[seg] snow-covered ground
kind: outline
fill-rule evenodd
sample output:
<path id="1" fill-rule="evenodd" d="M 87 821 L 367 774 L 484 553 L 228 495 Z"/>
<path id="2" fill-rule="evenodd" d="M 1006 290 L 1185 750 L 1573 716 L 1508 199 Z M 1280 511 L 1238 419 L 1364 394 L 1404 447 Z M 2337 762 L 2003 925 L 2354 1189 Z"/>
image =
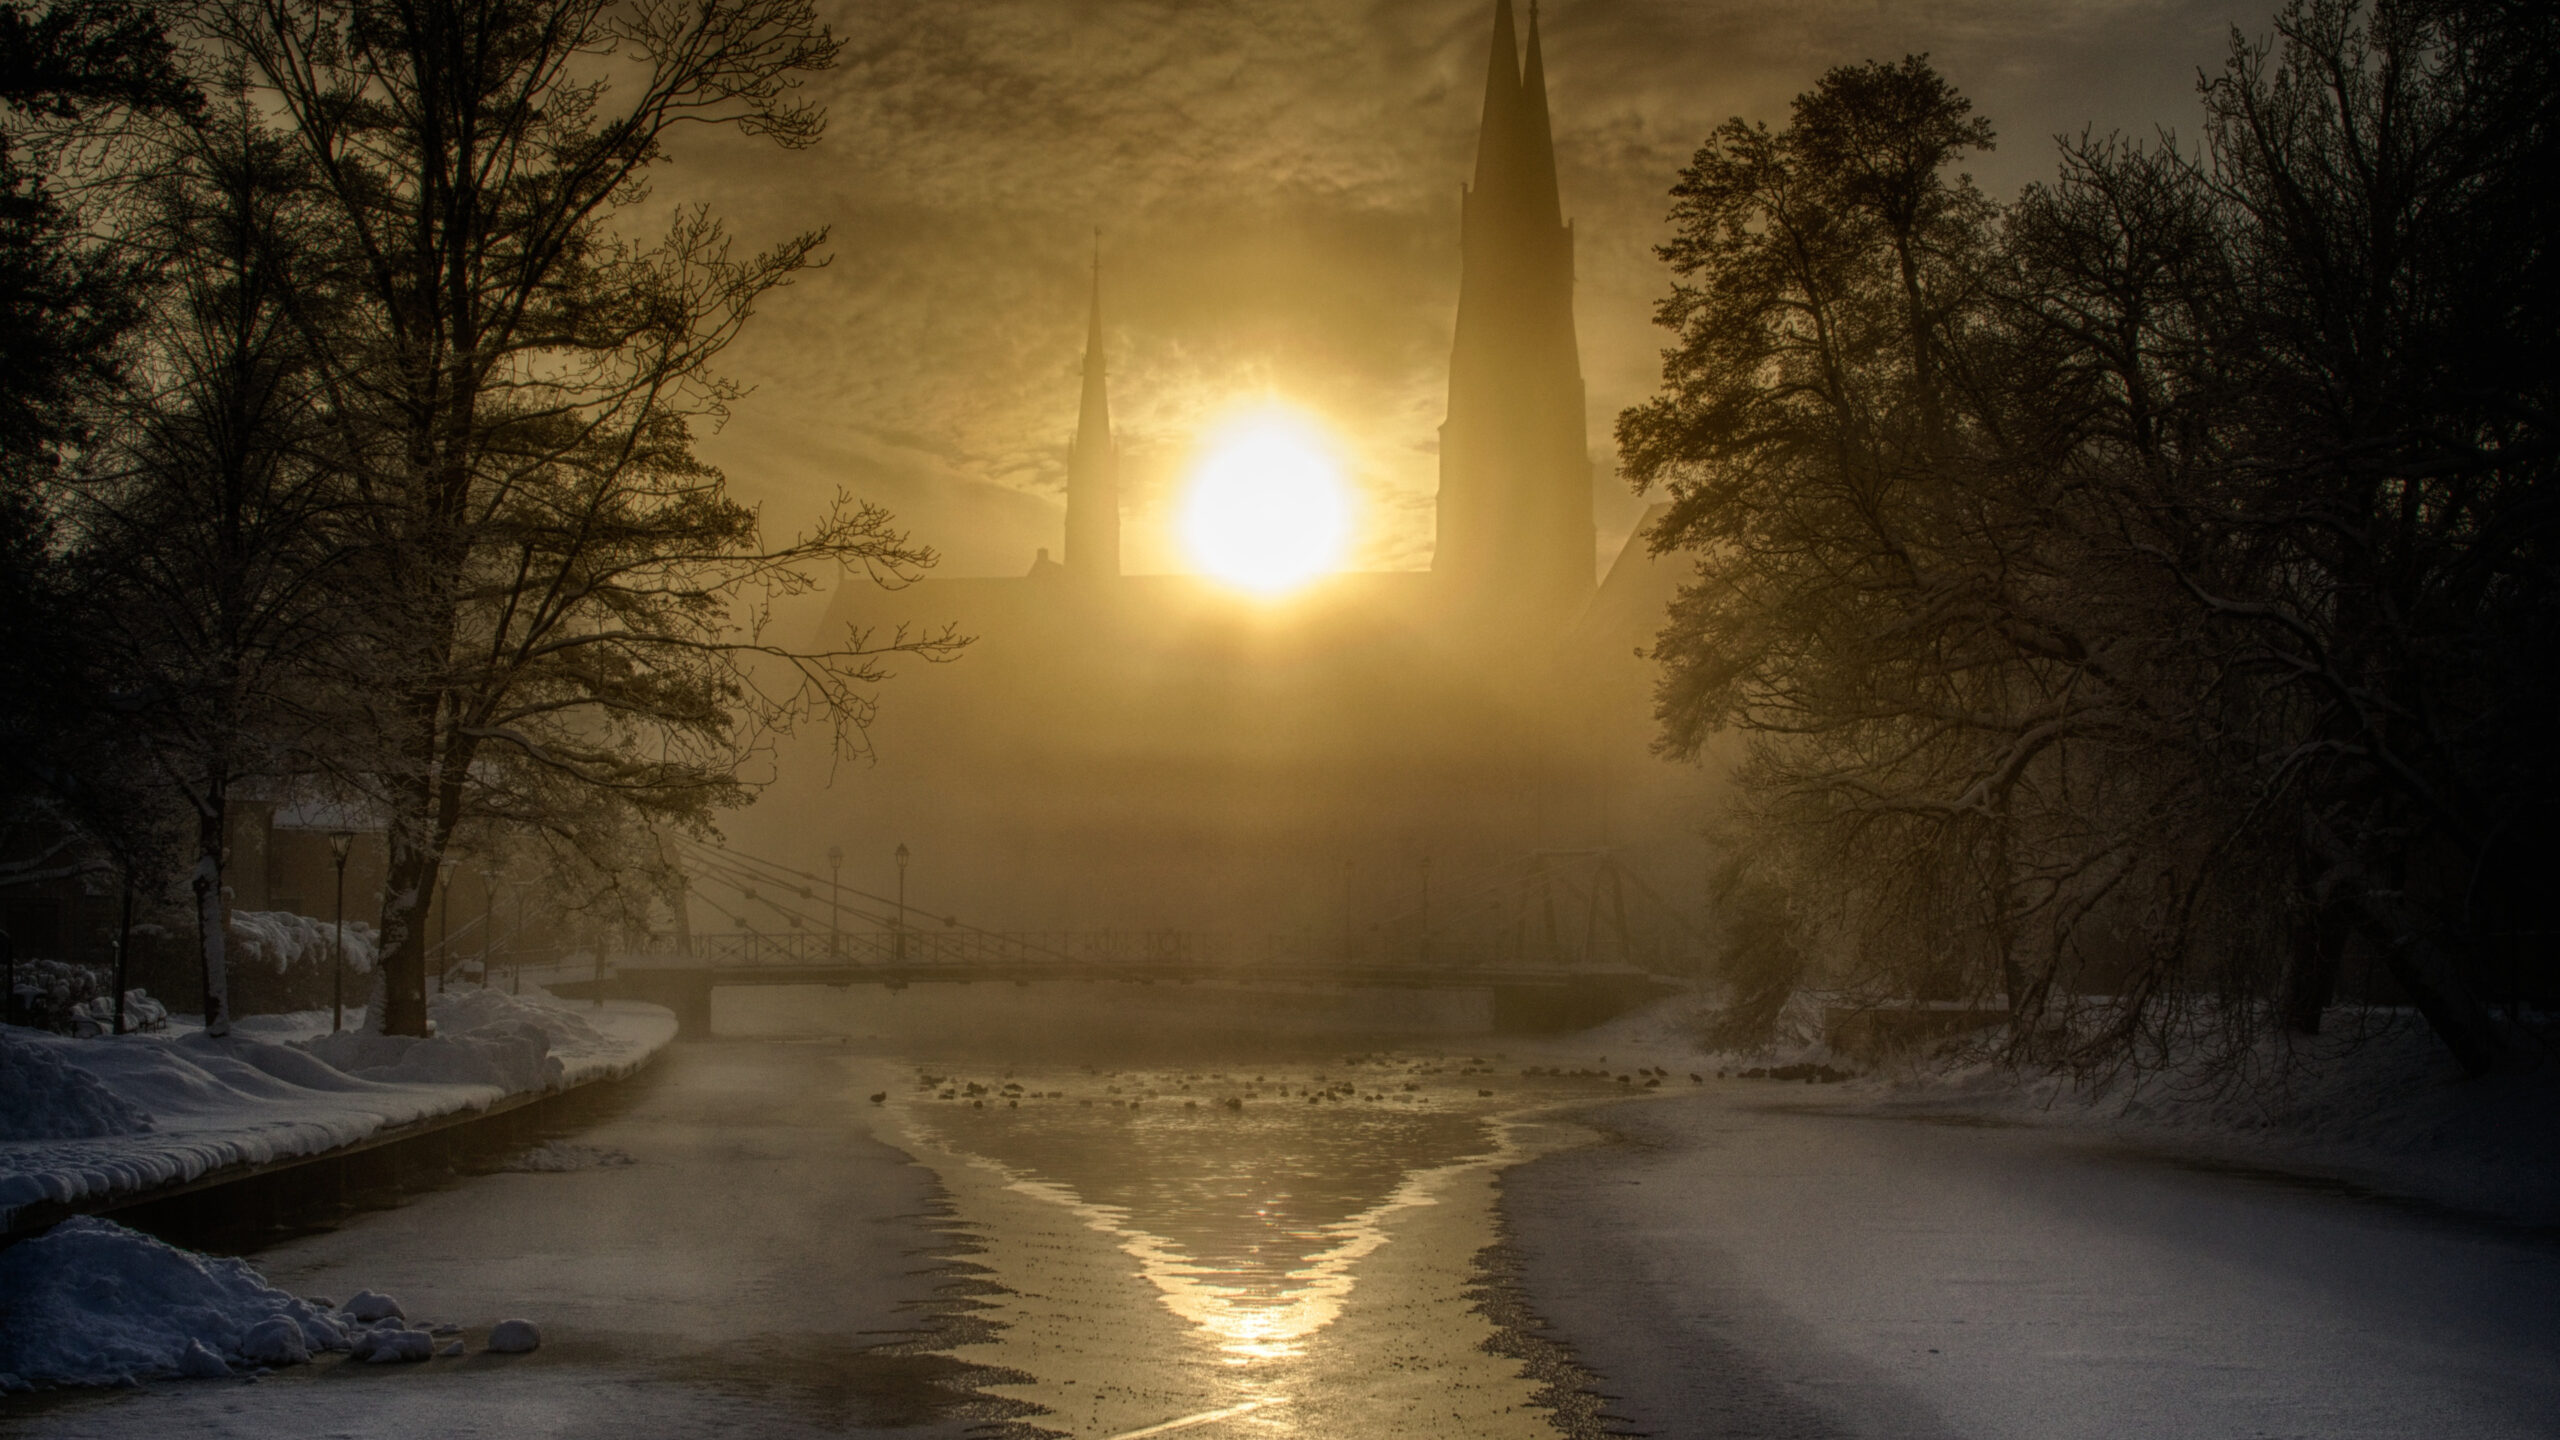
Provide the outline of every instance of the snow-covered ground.
<path id="1" fill-rule="evenodd" d="M 443 995 L 432 1004 L 433 1039 L 392 1038 L 365 1033 L 358 1014 L 348 1032 L 329 1034 L 329 1012 L 243 1019 L 228 1038 L 213 1039 L 175 1024 L 169 1032 L 76 1039 L 15 1027 L 0 1028 L 0 1229 L 23 1207 L 45 1201 L 81 1206 L 185 1183 L 223 1169 L 324 1153 L 410 1124 L 488 1108 L 512 1096 L 631 1073 L 675 1036 L 675 1018 L 663 1008 L 633 1003 L 590 1004 L 470 989 Z"/>
<path id="2" fill-rule="evenodd" d="M 1877 1065 L 1829 1051 L 1809 1023 L 1790 1041 L 1751 1055 L 1708 1053 L 1697 1042 L 1699 1001 L 1681 995 L 1545 1047 L 1554 1060 L 1621 1070 L 1647 1065 L 1672 1072 L 1674 1090 L 1691 1086 L 1687 1076 L 1783 1065 L 1818 1065 L 1863 1072 L 1845 1082 L 1811 1087 L 1762 1082 L 1771 1097 L 1799 1097 L 1835 1113 L 1946 1123 L 1986 1123 L 2067 1131 L 2196 1163 L 2297 1174 L 2517 1224 L 2560 1228 L 2560 1067 L 2488 1081 L 2467 1081 L 2415 1014 L 2348 1016 L 2329 1037 L 2263 1046 L 2252 1075 L 2128 1073 L 2096 1082 L 1996 1065 L 1960 1052 L 1902 1057 Z"/>
<path id="3" fill-rule="evenodd" d="M 975 1269 L 947 1251 L 934 1175 L 871 1133 L 897 1134 L 893 1114 L 865 1099 L 908 1072 L 835 1045 L 713 1043 L 678 1047 L 655 1063 L 665 1076 L 573 1140 L 527 1152 L 524 1163 L 262 1249 L 250 1262 L 274 1292 L 338 1301 L 327 1317 L 352 1323 L 359 1290 L 383 1291 L 407 1307 L 410 1328 L 459 1324 L 421 1364 L 361 1364 L 355 1354 L 277 1369 L 253 1384 L 236 1361 L 231 1382 L 151 1381 L 136 1387 L 0 1397 L 0 1433 L 24 1440 L 130 1440 L 136 1436 L 481 1440 L 665 1440 L 749 1436 L 762 1440 L 839 1440 L 850 1434 L 938 1440 L 985 1434 L 986 1400 L 968 1393 L 975 1372 L 914 1331 L 975 1307 Z M 540 1325 L 542 1349 L 530 1357 L 497 1353 L 497 1321 L 519 1315 Z M 0 1268 L 0 1309 L 15 1277 Z"/>
<path id="4" fill-rule="evenodd" d="M 2560 1260 L 2547 1239 L 2560 1207 L 2560 1079 L 2463 1080 L 2420 1026 L 2390 1023 L 2300 1047 L 2241 1087 L 2160 1074 L 2093 1085 L 1943 1056 L 1907 1059 L 1837 1084 L 1740 1078 L 1748 1068 L 1853 1064 L 1809 1039 L 1753 1056 L 1703 1053 L 1691 1007 L 1675 1001 L 1543 1047 L 1540 1062 L 1666 1072 L 1660 1089 L 1579 1116 L 1597 1138 L 1505 1174 L 1503 1210 L 1528 1305 L 1587 1368 L 1616 1430 L 1702 1436 L 2107 1440 L 2136 1434 L 2206 1440 L 2560 1436 Z"/>
<path id="5" fill-rule="evenodd" d="M 1830 1087 L 1713 1080 L 1652 1101 L 1613 1105 L 1590 1117 L 1607 1139 L 1533 1161 L 1505 1175 L 1503 1205 L 1529 1306 L 1591 1371 L 1621 1429 L 1652 1435 L 2001 1440 L 2254 1439 L 2523 1440 L 2560 1434 L 2560 1256 L 2540 1235 L 2259 1175 L 2180 1165 L 2073 1128 L 1916 1122 L 1806 1098 Z"/>

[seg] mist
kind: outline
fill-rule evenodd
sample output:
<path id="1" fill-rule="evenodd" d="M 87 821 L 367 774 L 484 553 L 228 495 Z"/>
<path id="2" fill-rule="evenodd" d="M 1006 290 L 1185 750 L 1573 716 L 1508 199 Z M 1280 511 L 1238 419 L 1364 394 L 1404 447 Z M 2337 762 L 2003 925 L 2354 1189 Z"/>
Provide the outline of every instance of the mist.
<path id="1" fill-rule="evenodd" d="M 2546 863 L 2555 816 L 2554 225 L 2560 18 L 2507 0 L 1671 3 L 658 0 L 0 0 L 0 1432 L 234 1434 L 1601 1437 L 2545 1436 L 2560 1405 L 2560 1111 Z"/>

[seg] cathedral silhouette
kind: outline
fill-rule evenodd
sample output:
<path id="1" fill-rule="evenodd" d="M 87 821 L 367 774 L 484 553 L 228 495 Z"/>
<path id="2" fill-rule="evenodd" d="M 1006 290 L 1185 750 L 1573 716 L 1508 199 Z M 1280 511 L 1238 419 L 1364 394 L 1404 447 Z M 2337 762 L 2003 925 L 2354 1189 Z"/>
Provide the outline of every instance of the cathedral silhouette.
<path id="1" fill-rule="evenodd" d="M 1456 616 L 1516 622 L 1569 619 L 1590 600 L 1596 535 L 1592 515 L 1592 469 L 1585 437 L 1585 395 L 1573 315 L 1573 229 L 1562 215 L 1537 17 L 1532 7 L 1524 61 L 1509 0 L 1496 0 L 1473 183 L 1462 187 L 1462 275 L 1441 451 L 1433 573 Z M 1121 574 L 1117 464 L 1108 402 L 1100 265 L 1097 257 L 1089 310 L 1078 427 L 1070 452 L 1063 554 L 1059 562 L 1035 561 L 1034 573 L 1080 579 L 1118 578 Z"/>
<path id="2" fill-rule="evenodd" d="M 1561 210 L 1536 12 L 1522 41 L 1509 0 L 1496 0 L 1473 181 L 1462 186 L 1462 274 L 1441 443 L 1434 557 L 1430 571 L 1334 573 L 1274 613 L 1197 576 L 1122 574 L 1117 450 L 1112 435 L 1100 262 L 1089 299 L 1078 425 L 1069 456 L 1063 549 L 1016 578 L 932 578 L 898 591 L 841 586 L 825 633 L 953 623 L 977 640 L 955 664 L 910 667 L 885 690 L 869 765 L 838 770 L 834 783 L 778 786 L 758 805 L 753 828 L 882 849 L 902 842 L 939 871 L 932 904 L 993 928 L 1267 930 L 1395 946 L 1399 927 L 1462 935 L 1470 918 L 1427 900 L 1433 873 L 1447 896 L 1528 851 L 1606 846 L 1662 889 L 1693 891 L 1697 777 L 1648 756 L 1650 668 L 1635 655 L 1659 625 L 1674 573 L 1633 540 L 1596 587 L 1593 479 L 1573 310 L 1574 231 Z"/>

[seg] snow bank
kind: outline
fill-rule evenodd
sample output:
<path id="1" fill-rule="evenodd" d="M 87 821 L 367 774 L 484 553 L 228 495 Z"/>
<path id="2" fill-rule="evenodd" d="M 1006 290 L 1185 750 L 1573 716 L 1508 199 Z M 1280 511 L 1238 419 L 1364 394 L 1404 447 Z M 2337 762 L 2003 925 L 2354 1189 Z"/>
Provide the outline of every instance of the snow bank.
<path id="1" fill-rule="evenodd" d="M 1514 1043 L 1513 1050 L 1586 1063 L 1598 1054 L 1619 1067 L 1648 1064 L 1710 1076 L 1788 1066 L 1869 1072 L 1795 1101 L 1885 1116 L 1995 1118 L 2007 1123 L 2075 1129 L 2213 1164 L 2322 1177 L 2531 1225 L 2560 1225 L 2560 1068 L 2489 1080 L 2466 1080 L 2419 1015 L 2395 1011 L 2336 1011 L 2331 1034 L 2313 1038 L 2272 1036 L 2261 1042 L 2242 1069 L 2157 1070 L 2089 1080 L 2063 1071 L 1998 1064 L 1964 1041 L 1892 1057 L 1882 1065 L 1833 1053 L 1821 1040 L 1821 997 L 1792 1001 L 1769 1045 L 1749 1053 L 1711 1050 L 1699 1041 L 1704 1001 L 1679 995 L 1576 1035 Z"/>
<path id="2" fill-rule="evenodd" d="M 228 934 L 234 964 L 263 966 L 280 975 L 299 969 L 326 971 L 331 964 L 339 932 L 334 923 L 292 912 L 231 910 Z M 377 954 L 376 931 L 370 923 L 349 921 L 344 926 L 344 963 L 351 974 L 370 974 Z"/>
<path id="3" fill-rule="evenodd" d="M 1883 1113 L 1989 1113 L 2020 1123 L 2090 1129 L 2227 1164 L 2328 1174 L 2383 1191 L 2535 1225 L 2560 1224 L 2560 1071 L 2473 1081 L 2464 1077 L 2420 1016 L 2378 1011 L 2332 1016 L 2344 1032 L 2315 1038 L 2270 1037 L 2252 1057 L 2256 1072 L 2245 1077 L 2157 1072 L 2084 1082 L 2062 1073 L 2021 1072 L 1986 1063 L 1915 1061 L 1842 1089 Z"/>
<path id="4" fill-rule="evenodd" d="M 674 1013 L 660 1007 L 622 1003 L 601 1008 L 586 1002 L 563 1001 L 544 993 L 514 997 L 495 990 L 450 991 L 430 1008 L 440 1029 L 478 1033 L 508 1022 L 532 1027 L 542 1033 L 567 1085 L 627 1075 L 676 1036 Z"/>
<path id="5" fill-rule="evenodd" d="M 492 989 L 451 991 L 432 1002 L 429 1012 L 437 1035 L 425 1040 L 350 1031 L 300 1042 L 300 1046 L 345 1073 L 384 1082 L 494 1085 L 508 1093 L 557 1088 L 625 1074 L 673 1037 L 675 1022 L 671 1012 L 655 1011 L 663 1026 L 626 1008 L 611 1010 L 577 1007 L 543 994 L 518 997 Z"/>
<path id="6" fill-rule="evenodd" d="M 105 1220 L 81 1216 L 0 1253 L 0 1387 L 13 1388 L 6 1377 L 43 1385 L 112 1385 L 159 1376 L 228 1374 L 231 1365 L 273 1364 L 313 1352 L 348 1348 L 347 1331 L 321 1308 L 274 1288 L 244 1261 L 194 1255 Z"/>
<path id="7" fill-rule="evenodd" d="M 14 1031 L 0 1029 L 0 1141 L 84 1139 L 134 1134 L 152 1128 L 148 1113 L 106 1087 L 94 1075 L 69 1063 L 49 1048 L 17 1038 Z"/>
<path id="8" fill-rule="evenodd" d="M 563 1082 L 563 1064 L 549 1054 L 548 1037 L 536 1026 L 514 1019 L 501 1019 L 464 1030 L 442 1023 L 433 1038 L 399 1037 L 351 1031 L 301 1042 L 297 1046 L 338 1071 L 382 1083 L 436 1084 L 490 1087 L 503 1094 L 555 1089 Z"/>
<path id="9" fill-rule="evenodd" d="M 676 1020 L 662 1008 L 626 1003 L 591 1009 L 541 997 L 474 992 L 440 997 L 430 1011 L 439 1033 L 432 1039 L 395 1039 L 358 1032 L 278 1043 L 275 1028 L 211 1039 L 198 1032 L 80 1039 L 12 1027 L 5 1029 L 8 1059 L 0 1063 L 0 1119 L 15 1128 L 23 1110 L 36 1117 L 0 1136 L 0 1227 L 31 1203 L 50 1202 L 80 1207 L 190 1181 L 221 1170 L 320 1154 L 411 1124 L 488 1108 L 511 1095 L 554 1089 L 633 1072 L 674 1037 Z M 31 1102 L 22 1108 L 11 1085 L 24 1085 Z"/>

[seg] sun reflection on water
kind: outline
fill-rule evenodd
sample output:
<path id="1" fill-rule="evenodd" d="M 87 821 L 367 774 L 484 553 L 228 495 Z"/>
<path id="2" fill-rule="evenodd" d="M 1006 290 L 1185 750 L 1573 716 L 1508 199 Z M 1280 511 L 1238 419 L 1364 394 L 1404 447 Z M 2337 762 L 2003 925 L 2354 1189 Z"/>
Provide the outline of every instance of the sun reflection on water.
<path id="1" fill-rule="evenodd" d="M 1330 1245 L 1280 1276 L 1281 1289 L 1240 1279 L 1236 1268 L 1199 1263 L 1162 1239 L 1132 1225 L 1126 1208 L 1088 1202 L 1065 1184 L 1020 1175 L 1001 1163 L 981 1156 L 975 1161 L 1005 1177 L 1008 1189 L 1069 1209 L 1089 1227 L 1109 1236 L 1137 1262 L 1167 1308 L 1213 1340 L 1231 1365 L 1297 1357 L 1306 1339 L 1337 1318 L 1353 1284 L 1357 1263 L 1389 1241 L 1387 1221 L 1399 1211 L 1436 1204 L 1433 1192 L 1448 1175 L 1500 1157 L 1498 1150 L 1412 1174 L 1380 1203 L 1348 1219 L 1321 1228 Z"/>
<path id="2" fill-rule="evenodd" d="M 941 1174 L 972 1237 L 971 1262 L 986 1278 L 988 1337 L 967 1347 L 968 1358 L 1023 1377 L 992 1388 L 1060 1432 L 1101 1440 L 1193 1433 L 1272 1436 L 1390 1433 L 1419 1440 L 1521 1440 L 1551 1433 L 1534 1380 L 1486 1344 L 1494 1332 L 1471 1289 L 1489 1241 L 1493 1174 L 1557 1143 L 1557 1128 L 1539 1117 L 1549 1086 L 1496 1075 L 1484 1059 L 1381 1053 L 1290 1066 L 1227 1054 L 1206 1066 L 1135 1069 L 1003 1065 L 998 1075 L 919 1067 L 914 1097 L 900 1108 L 913 1153 Z"/>

